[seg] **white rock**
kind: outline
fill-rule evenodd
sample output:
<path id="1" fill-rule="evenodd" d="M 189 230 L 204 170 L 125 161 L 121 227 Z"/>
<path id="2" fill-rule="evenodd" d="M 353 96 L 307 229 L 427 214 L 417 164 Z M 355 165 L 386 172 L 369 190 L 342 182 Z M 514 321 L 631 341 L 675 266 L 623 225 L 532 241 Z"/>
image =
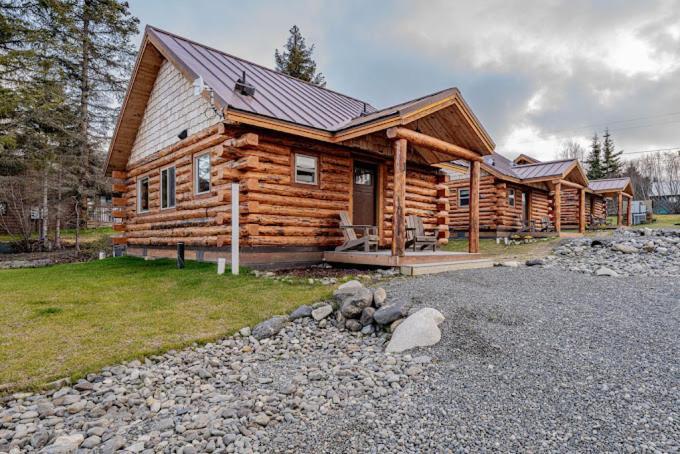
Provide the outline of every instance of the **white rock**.
<path id="1" fill-rule="evenodd" d="M 81 434 L 75 434 L 73 435 L 63 435 L 58 437 L 53 444 L 47 447 L 41 452 L 53 454 L 66 454 L 75 453 L 80 445 L 84 440 L 84 436 Z"/>
<path id="2" fill-rule="evenodd" d="M 520 265 L 518 261 L 503 261 L 505 262 L 501 262 L 500 265 L 501 266 L 505 267 L 518 268 Z"/>
<path id="3" fill-rule="evenodd" d="M 431 308 L 423 308 L 408 317 L 400 324 L 396 328 L 389 343 L 386 348 L 386 352 L 400 352 L 417 347 L 431 346 L 437 343 L 441 340 L 441 332 L 437 326 L 446 319 L 438 310 Z"/>
<path id="4" fill-rule="evenodd" d="M 312 318 L 317 321 L 324 319 L 330 315 L 331 313 L 332 315 L 333 310 L 331 305 L 324 305 L 312 311 Z"/>
<path id="5" fill-rule="evenodd" d="M 598 276 L 619 277 L 619 275 L 617 272 L 606 267 L 601 267 L 595 271 L 595 275 Z"/>

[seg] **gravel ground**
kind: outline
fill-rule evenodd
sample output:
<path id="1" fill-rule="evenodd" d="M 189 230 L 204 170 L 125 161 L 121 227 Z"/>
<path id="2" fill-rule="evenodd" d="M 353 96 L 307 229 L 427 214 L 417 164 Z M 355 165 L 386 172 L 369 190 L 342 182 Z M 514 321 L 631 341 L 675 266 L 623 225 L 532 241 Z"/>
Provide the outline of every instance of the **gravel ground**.
<path id="1" fill-rule="evenodd" d="M 434 306 L 448 318 L 442 325 L 442 342 L 424 352 L 433 357 L 433 365 L 427 369 L 426 379 L 413 384 L 413 390 L 398 402 L 371 402 L 370 411 L 349 407 L 303 425 L 286 423 L 277 429 L 278 439 L 286 439 L 290 450 L 338 452 L 359 451 L 407 452 L 504 450 L 511 451 L 614 452 L 649 450 L 676 453 L 680 448 L 680 339 L 680 281 L 654 278 L 611 279 L 561 271 L 520 267 L 469 271 L 411 279 L 397 279 L 385 288 L 390 293 L 414 300 L 417 306 Z"/>
<path id="2" fill-rule="evenodd" d="M 306 317 L 287 324 L 276 336 L 258 342 L 247 330 L 241 336 L 108 368 L 72 386 L 39 394 L 19 393 L 0 403 L 0 452 L 88 452 L 194 453 L 205 452 L 444 452 L 512 451 L 611 452 L 638 451 L 679 452 L 680 446 L 680 337 L 680 281 L 666 278 L 608 278 L 551 269 L 503 267 L 413 278 L 396 278 L 386 284 L 388 300 L 404 299 L 416 308 L 437 307 L 447 318 L 440 326 L 443 340 L 434 347 L 393 355 L 384 354 L 384 337 L 366 336 L 338 329 L 333 317 L 318 322 Z"/>

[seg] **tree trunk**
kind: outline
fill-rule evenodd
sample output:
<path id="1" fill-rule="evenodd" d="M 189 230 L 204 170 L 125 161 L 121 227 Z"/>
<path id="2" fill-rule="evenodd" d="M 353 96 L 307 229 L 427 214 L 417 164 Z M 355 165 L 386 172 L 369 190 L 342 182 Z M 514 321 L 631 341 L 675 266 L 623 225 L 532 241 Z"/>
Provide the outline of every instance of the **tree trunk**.
<path id="1" fill-rule="evenodd" d="M 80 130 L 82 169 L 83 176 L 79 184 L 81 189 L 79 193 L 81 207 L 86 209 L 88 188 L 91 182 L 90 181 L 91 152 L 89 144 L 89 120 L 88 115 L 89 109 L 90 87 L 89 75 L 90 53 L 90 20 L 92 12 L 92 0 L 84 0 L 83 9 L 83 18 L 81 34 L 81 41 L 82 47 L 81 51 L 80 80 Z M 80 227 L 80 220 L 76 228 Z"/>
<path id="2" fill-rule="evenodd" d="M 62 183 L 63 171 L 61 162 L 57 165 L 59 166 L 57 186 L 57 199 L 55 209 L 55 232 L 54 247 L 60 250 L 61 246 L 61 215 L 62 193 Z"/>
<path id="3" fill-rule="evenodd" d="M 44 251 L 48 249 L 48 227 L 49 223 L 48 200 L 48 188 L 49 166 L 46 162 L 45 166 L 42 184 L 42 206 L 40 219 L 41 219 L 40 239 L 41 247 Z"/>

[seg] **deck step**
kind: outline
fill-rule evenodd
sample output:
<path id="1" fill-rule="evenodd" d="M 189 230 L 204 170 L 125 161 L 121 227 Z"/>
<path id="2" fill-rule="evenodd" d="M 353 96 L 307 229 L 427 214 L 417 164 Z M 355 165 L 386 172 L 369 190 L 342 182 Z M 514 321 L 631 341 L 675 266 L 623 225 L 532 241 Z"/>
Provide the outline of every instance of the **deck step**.
<path id="1" fill-rule="evenodd" d="M 413 276 L 431 274 L 468 269 L 474 269 L 489 268 L 493 267 L 493 261 L 489 259 L 473 259 L 471 260 L 463 260 L 443 262 L 433 263 L 428 263 L 408 265 L 402 265 L 400 269 L 402 275 Z"/>

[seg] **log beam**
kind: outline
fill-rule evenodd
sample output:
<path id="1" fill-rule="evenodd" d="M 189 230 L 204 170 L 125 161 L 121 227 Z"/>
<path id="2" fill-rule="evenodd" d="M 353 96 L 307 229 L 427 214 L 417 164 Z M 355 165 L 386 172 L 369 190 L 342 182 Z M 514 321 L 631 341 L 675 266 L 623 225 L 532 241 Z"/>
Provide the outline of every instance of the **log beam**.
<path id="1" fill-rule="evenodd" d="M 556 232 L 559 235 L 561 231 L 561 183 L 557 181 L 554 185 L 553 206 L 554 220 L 554 224 Z"/>
<path id="2" fill-rule="evenodd" d="M 619 192 L 617 196 L 617 226 L 621 226 L 623 221 L 623 193 Z"/>
<path id="3" fill-rule="evenodd" d="M 626 225 L 631 227 L 632 223 L 632 204 L 633 198 L 627 195 L 626 221 Z"/>
<path id="4" fill-rule="evenodd" d="M 392 256 L 405 256 L 405 212 L 406 196 L 405 198 L 406 172 L 407 140 L 402 138 L 393 141 L 394 170 L 393 193 L 393 223 L 392 246 Z"/>
<path id="5" fill-rule="evenodd" d="M 469 213 L 469 230 L 468 234 L 469 240 L 469 253 L 479 253 L 479 203 L 480 181 L 480 161 L 472 161 L 470 171 Z"/>
<path id="6" fill-rule="evenodd" d="M 390 139 L 405 139 L 412 144 L 424 147 L 450 156 L 455 159 L 463 159 L 469 161 L 481 162 L 483 158 L 481 155 L 475 152 L 422 133 L 403 127 L 395 127 L 387 129 L 387 137 Z"/>
<path id="7" fill-rule="evenodd" d="M 585 187 L 579 190 L 580 197 L 579 206 L 579 233 L 585 233 L 586 227 L 586 209 Z"/>
<path id="8" fill-rule="evenodd" d="M 246 133 L 237 138 L 232 138 L 225 141 L 224 145 L 229 147 L 238 148 L 256 148 L 259 143 L 259 138 L 257 134 L 251 133 Z"/>

